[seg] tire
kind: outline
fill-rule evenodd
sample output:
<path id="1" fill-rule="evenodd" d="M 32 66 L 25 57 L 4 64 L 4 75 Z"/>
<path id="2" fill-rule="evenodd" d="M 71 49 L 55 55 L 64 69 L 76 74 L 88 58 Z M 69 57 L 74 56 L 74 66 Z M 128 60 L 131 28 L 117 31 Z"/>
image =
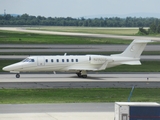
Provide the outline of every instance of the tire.
<path id="1" fill-rule="evenodd" d="M 79 77 L 82 77 L 81 73 L 77 73 L 78 78 Z"/>
<path id="2" fill-rule="evenodd" d="M 87 75 L 82 75 L 83 78 L 87 78 Z"/>
<path id="3" fill-rule="evenodd" d="M 16 78 L 20 78 L 20 74 L 16 74 Z"/>

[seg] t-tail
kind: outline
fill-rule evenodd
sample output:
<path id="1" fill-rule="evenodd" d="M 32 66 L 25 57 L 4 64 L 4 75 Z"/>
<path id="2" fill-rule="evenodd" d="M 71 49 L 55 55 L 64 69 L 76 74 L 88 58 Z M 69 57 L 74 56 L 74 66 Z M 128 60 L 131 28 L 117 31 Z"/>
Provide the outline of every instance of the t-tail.
<path id="1" fill-rule="evenodd" d="M 147 44 L 147 43 L 152 42 L 154 41 L 150 40 L 143 40 L 135 39 L 125 50 L 125 51 L 120 54 L 118 54 L 110 55 L 117 61 L 121 61 L 120 64 L 135 65 L 141 65 L 141 62 L 139 61 L 140 59 L 140 57 Z M 122 61 L 120 60 L 123 59 Z"/>

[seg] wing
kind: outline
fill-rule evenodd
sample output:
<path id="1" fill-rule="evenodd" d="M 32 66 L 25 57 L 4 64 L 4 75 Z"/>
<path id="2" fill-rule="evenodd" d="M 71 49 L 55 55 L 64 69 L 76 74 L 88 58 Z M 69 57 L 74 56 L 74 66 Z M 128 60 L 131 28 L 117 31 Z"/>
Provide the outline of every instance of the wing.
<path id="1" fill-rule="evenodd" d="M 72 66 L 67 69 L 70 71 L 83 71 L 81 70 L 88 71 L 94 71 L 105 70 L 108 64 L 108 61 L 105 61 L 102 65 L 101 64 L 99 68 L 94 68 L 93 66 L 89 67 L 83 66 Z"/>
<path id="2" fill-rule="evenodd" d="M 94 69 L 84 68 L 72 68 L 67 70 L 72 71 L 98 71 L 98 69 Z"/>

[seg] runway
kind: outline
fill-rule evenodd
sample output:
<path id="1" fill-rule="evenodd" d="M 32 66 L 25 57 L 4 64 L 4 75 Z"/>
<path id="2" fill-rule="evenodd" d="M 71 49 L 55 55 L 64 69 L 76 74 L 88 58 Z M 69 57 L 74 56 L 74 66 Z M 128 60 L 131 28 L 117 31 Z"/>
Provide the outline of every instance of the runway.
<path id="1" fill-rule="evenodd" d="M 18 89 L 35 89 L 40 88 L 44 89 L 49 88 L 130 88 L 133 86 L 135 86 L 137 88 L 159 88 L 160 86 L 160 74 L 158 73 L 152 73 L 124 74 L 98 74 L 94 73 L 96 74 L 88 74 L 88 78 L 84 79 L 85 78 L 79 78 L 74 74 L 21 74 L 21 78 L 17 79 L 14 74 L 0 74 L 0 89 L 9 89 L 13 88 Z"/>

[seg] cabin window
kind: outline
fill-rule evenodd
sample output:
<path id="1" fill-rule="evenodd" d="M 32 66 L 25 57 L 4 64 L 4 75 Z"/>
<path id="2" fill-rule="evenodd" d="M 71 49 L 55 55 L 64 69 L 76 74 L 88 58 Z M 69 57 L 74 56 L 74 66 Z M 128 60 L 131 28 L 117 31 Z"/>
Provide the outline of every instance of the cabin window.
<path id="1" fill-rule="evenodd" d="M 59 59 L 57 59 L 57 62 L 59 62 Z"/>
<path id="2" fill-rule="evenodd" d="M 48 59 L 46 59 L 46 62 L 48 62 Z"/>
<path id="3" fill-rule="evenodd" d="M 72 62 L 74 62 L 74 59 L 71 59 Z"/>
<path id="4" fill-rule="evenodd" d="M 62 59 L 62 62 L 64 62 L 64 59 Z"/>
<path id="5" fill-rule="evenodd" d="M 53 62 L 53 59 L 51 59 L 51 62 Z"/>
<path id="6" fill-rule="evenodd" d="M 67 62 L 69 62 L 69 59 L 67 59 Z"/>
<path id="7" fill-rule="evenodd" d="M 78 62 L 78 59 L 76 59 L 76 62 Z"/>
<path id="8" fill-rule="evenodd" d="M 34 59 L 31 59 L 32 62 L 34 62 Z"/>

